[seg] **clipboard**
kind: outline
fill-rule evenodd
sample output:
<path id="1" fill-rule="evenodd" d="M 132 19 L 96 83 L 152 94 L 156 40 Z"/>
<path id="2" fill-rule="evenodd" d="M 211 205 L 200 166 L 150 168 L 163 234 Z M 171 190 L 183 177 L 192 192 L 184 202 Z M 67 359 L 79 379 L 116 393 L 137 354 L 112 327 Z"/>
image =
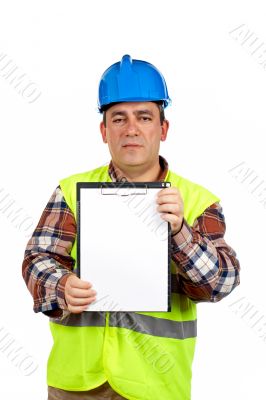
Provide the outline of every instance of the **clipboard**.
<path id="1" fill-rule="evenodd" d="M 83 280 L 89 281 L 97 293 L 95 301 L 89 305 L 86 311 L 165 312 L 171 311 L 171 305 L 170 298 L 171 294 L 170 249 L 170 224 L 161 218 L 157 210 L 156 195 L 162 188 L 171 187 L 171 182 L 77 182 L 77 275 Z"/>

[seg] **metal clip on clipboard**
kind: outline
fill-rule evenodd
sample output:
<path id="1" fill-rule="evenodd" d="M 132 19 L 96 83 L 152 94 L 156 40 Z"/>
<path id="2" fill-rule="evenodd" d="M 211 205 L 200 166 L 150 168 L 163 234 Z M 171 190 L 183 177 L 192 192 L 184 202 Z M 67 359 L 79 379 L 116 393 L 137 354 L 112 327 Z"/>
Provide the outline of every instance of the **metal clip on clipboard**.
<path id="1" fill-rule="evenodd" d="M 147 184 L 134 183 L 126 182 L 127 183 L 122 183 L 121 186 L 117 187 L 111 187 L 101 186 L 101 194 L 104 195 L 117 195 L 121 196 L 138 195 L 147 195 L 148 191 L 148 187 Z M 170 183 L 168 182 L 163 182 L 161 183 L 162 187 L 170 187 Z M 136 190 L 131 190 L 134 189 Z"/>
<path id="2" fill-rule="evenodd" d="M 121 196 L 138 195 L 147 195 L 147 186 L 146 186 L 143 188 L 134 188 L 137 190 L 132 190 L 132 186 L 128 187 L 120 187 L 115 189 L 115 190 L 111 188 L 107 188 L 101 187 L 101 194 L 104 195 L 117 195 Z"/>

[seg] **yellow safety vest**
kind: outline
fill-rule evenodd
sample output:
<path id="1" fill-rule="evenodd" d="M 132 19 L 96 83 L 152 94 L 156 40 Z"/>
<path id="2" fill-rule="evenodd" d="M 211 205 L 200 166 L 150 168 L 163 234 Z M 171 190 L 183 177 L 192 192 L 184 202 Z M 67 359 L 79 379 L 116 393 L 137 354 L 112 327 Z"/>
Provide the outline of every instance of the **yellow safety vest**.
<path id="1" fill-rule="evenodd" d="M 191 378 L 196 336 L 196 304 L 186 296 L 180 293 L 176 281 L 176 264 L 171 260 L 171 278 L 172 282 L 171 305 L 171 312 L 84 312 L 80 314 L 71 314 L 61 321 L 50 320 L 50 327 L 54 342 L 48 361 L 47 378 L 48 385 L 70 391 L 81 391 L 90 390 L 99 386 L 107 380 L 115 391 L 126 398 L 132 400 L 189 400 L 191 396 Z M 205 188 L 179 176 L 169 170 L 165 180 L 171 182 L 171 186 L 176 187 L 180 190 L 184 203 L 184 216 L 190 227 L 208 206 L 220 200 Z M 112 182 L 108 172 L 108 165 L 96 169 L 60 180 L 60 184 L 65 200 L 76 217 L 76 182 Z M 76 241 L 70 255 L 76 260 Z"/>

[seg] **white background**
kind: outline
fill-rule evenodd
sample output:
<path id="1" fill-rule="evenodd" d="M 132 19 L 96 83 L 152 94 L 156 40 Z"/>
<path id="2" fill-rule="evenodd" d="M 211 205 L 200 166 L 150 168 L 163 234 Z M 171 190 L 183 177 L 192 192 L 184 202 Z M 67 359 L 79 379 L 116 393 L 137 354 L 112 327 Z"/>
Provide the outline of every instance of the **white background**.
<path id="1" fill-rule="evenodd" d="M 157 66 L 164 74 L 173 103 L 166 113 L 171 125 L 167 140 L 161 147 L 160 153 L 167 159 L 172 170 L 206 187 L 221 198 L 227 224 L 226 240 L 237 252 L 242 267 L 241 284 L 229 297 L 216 304 L 199 304 L 198 309 L 198 339 L 193 371 L 192 400 L 226 399 L 231 400 L 265 399 L 266 353 L 266 340 L 260 339 L 259 322 L 254 329 L 243 311 L 246 306 L 235 306 L 246 301 L 262 318 L 261 323 L 266 321 L 266 312 L 264 283 L 266 278 L 264 249 L 266 210 L 256 193 L 251 194 L 251 187 L 228 171 L 241 163 L 257 173 L 260 180 L 266 179 L 265 152 L 264 140 L 266 124 L 265 115 L 266 71 L 260 63 L 265 55 L 260 58 L 230 32 L 245 23 L 244 30 L 253 32 L 258 44 L 266 42 L 265 5 L 264 1 L 199 1 L 106 1 L 34 1 L 1 1 L 0 12 L 0 52 L 5 54 L 41 89 L 41 97 L 31 104 L 4 77 L 0 76 L 0 127 L 1 135 L 0 186 L 33 220 L 32 228 L 16 229 L 5 213 L 0 213 L 1 235 L 1 325 L 38 364 L 38 369 L 28 377 L 0 350 L 1 399 L 17 398 L 31 400 L 46 399 L 46 361 L 52 344 L 46 316 L 33 313 L 31 297 L 21 277 L 21 265 L 28 235 L 36 224 L 52 192 L 60 179 L 74 173 L 88 170 L 109 162 L 108 148 L 102 142 L 98 127 L 101 116 L 96 112 L 97 87 L 101 74 L 107 67 L 128 53 L 134 58 L 147 60 Z"/>

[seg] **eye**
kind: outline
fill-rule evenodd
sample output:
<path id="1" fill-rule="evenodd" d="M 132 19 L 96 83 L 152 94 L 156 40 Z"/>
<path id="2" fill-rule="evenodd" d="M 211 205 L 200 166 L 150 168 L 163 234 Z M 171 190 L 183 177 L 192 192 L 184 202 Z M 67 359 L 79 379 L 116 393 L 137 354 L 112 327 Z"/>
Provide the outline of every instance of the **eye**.
<path id="1" fill-rule="evenodd" d="M 144 121 L 151 121 L 151 118 L 147 116 L 143 116 L 140 118 Z"/>
<path id="2" fill-rule="evenodd" d="M 125 119 L 119 118 L 117 118 L 113 120 L 113 123 L 117 123 L 116 124 L 121 122 Z"/>

